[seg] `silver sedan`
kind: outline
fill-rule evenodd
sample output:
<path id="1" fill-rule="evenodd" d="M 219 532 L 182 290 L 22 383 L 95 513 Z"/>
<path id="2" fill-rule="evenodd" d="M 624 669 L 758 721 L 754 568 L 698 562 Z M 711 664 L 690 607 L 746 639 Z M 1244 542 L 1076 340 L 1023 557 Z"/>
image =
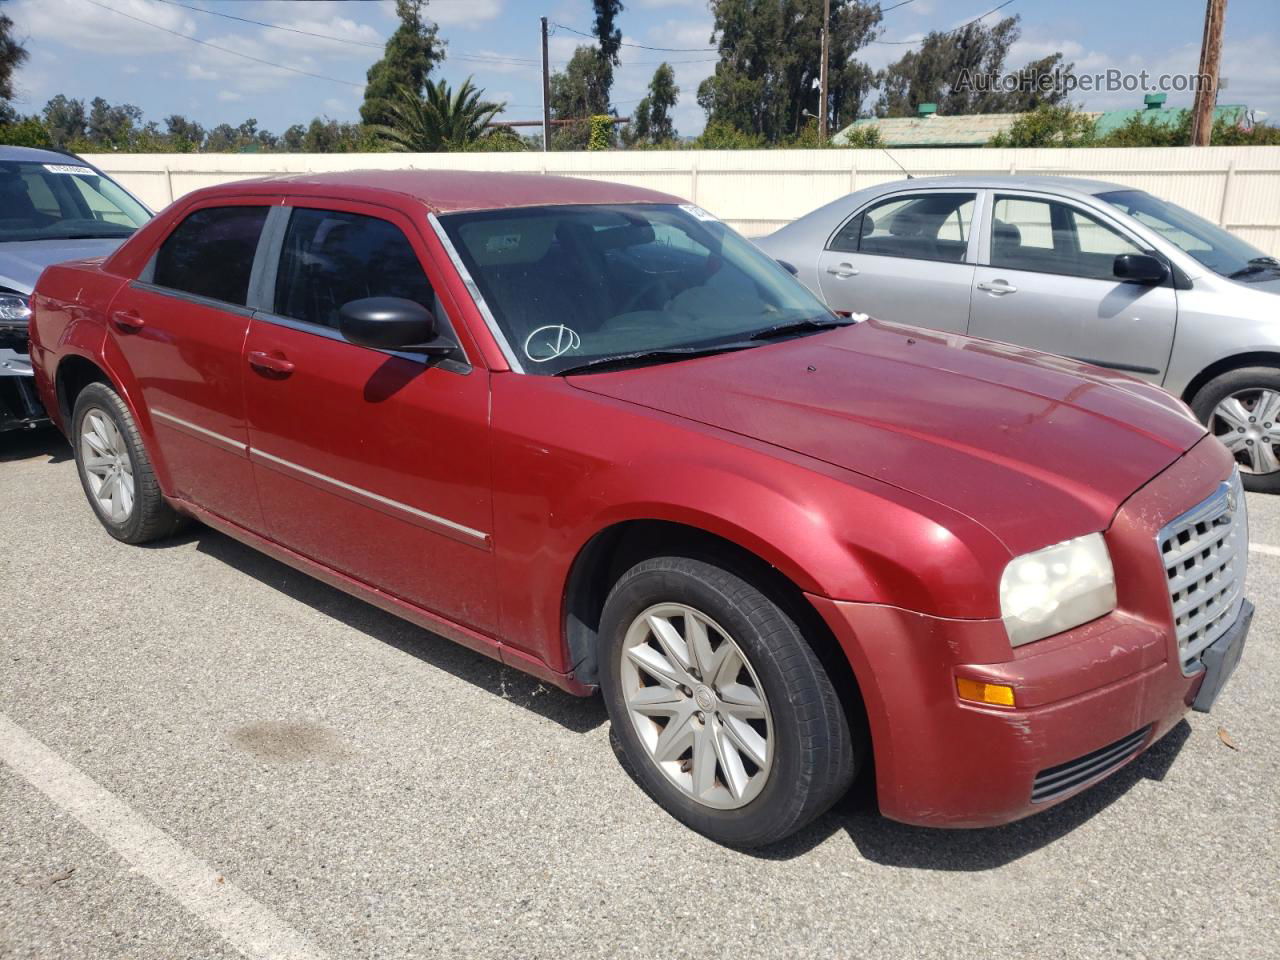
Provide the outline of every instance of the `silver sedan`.
<path id="1" fill-rule="evenodd" d="M 1237 457 L 1250 490 L 1280 491 L 1280 262 L 1200 217 L 1148 193 L 1105 182 L 1055 177 L 988 176 L 908 179 L 861 190 L 816 210 L 757 243 L 838 311 L 1022 345 L 1120 371 L 1154 382 L 1185 400 Z"/>

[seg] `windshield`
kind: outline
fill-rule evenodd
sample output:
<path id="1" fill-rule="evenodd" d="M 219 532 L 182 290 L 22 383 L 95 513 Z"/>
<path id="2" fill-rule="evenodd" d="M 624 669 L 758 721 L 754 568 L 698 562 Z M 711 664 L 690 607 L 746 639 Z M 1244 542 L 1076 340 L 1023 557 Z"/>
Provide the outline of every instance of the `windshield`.
<path id="1" fill-rule="evenodd" d="M 1257 262 L 1265 258 L 1262 251 L 1204 219 L 1178 206 L 1141 191 L 1131 190 L 1101 194 L 1100 198 L 1131 216 L 1191 256 L 1207 268 L 1221 275 L 1239 279 L 1265 271 L 1266 264 Z"/>
<path id="2" fill-rule="evenodd" d="M 0 162 L 0 242 L 89 238 L 125 238 L 151 217 L 148 211 L 110 179 L 69 158 L 66 163 Z"/>
<path id="3" fill-rule="evenodd" d="M 445 215 L 439 218 L 515 353 L 530 373 L 553 374 L 606 358 L 676 352 L 661 360 L 723 345 L 745 346 L 753 334 L 808 321 L 826 323 L 835 319 L 828 309 L 782 267 L 733 231 L 696 207 L 685 205 L 633 204 L 521 208 Z"/>

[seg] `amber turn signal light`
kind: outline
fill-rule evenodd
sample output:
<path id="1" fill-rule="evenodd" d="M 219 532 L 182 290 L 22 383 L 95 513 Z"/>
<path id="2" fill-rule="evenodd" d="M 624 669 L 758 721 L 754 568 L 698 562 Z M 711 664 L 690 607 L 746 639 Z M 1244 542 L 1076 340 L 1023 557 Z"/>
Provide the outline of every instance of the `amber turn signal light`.
<path id="1" fill-rule="evenodd" d="M 1014 691 L 1012 687 L 1007 685 L 987 683 L 957 676 L 956 683 L 958 695 L 961 699 L 978 703 L 1011 707 L 1015 706 Z"/>

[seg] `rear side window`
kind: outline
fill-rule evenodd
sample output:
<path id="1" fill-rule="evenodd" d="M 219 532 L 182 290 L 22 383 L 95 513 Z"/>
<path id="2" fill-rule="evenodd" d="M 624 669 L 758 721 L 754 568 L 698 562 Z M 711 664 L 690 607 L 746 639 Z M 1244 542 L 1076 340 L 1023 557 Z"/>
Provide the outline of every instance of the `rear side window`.
<path id="1" fill-rule="evenodd" d="M 336 330 L 340 306 L 353 300 L 381 296 L 407 298 L 433 310 L 439 318 L 444 318 L 428 279 L 410 243 L 399 228 L 384 219 L 341 211 L 294 208 L 285 236 L 276 282 L 274 313 Z"/>
<path id="2" fill-rule="evenodd" d="M 246 305 L 253 262 L 259 239 L 269 208 L 264 206 L 234 206 L 201 209 L 188 216 L 165 240 L 156 255 L 152 281 L 155 285 L 240 306 Z"/>
<path id="3" fill-rule="evenodd" d="M 976 197 L 973 193 L 932 193 L 891 197 L 863 211 L 846 223 L 832 239 L 829 249 L 833 251 L 926 260 L 960 262 L 965 259 Z"/>

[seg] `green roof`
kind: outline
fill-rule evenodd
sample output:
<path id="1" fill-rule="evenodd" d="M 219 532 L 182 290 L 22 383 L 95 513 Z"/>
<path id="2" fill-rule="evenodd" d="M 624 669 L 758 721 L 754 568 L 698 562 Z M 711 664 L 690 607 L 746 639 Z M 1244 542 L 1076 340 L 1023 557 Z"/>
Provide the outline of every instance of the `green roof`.
<path id="1" fill-rule="evenodd" d="M 1141 115 L 1145 122 L 1171 128 L 1178 126 L 1183 120 L 1189 108 L 1159 108 L 1157 109 L 1132 109 L 1108 111 L 1099 115 L 1095 127 L 1096 133 L 1100 138 L 1122 127 L 1136 115 Z M 1215 121 L 1220 119 L 1229 124 L 1240 124 L 1246 121 L 1247 109 L 1245 105 L 1218 105 L 1213 112 Z"/>

